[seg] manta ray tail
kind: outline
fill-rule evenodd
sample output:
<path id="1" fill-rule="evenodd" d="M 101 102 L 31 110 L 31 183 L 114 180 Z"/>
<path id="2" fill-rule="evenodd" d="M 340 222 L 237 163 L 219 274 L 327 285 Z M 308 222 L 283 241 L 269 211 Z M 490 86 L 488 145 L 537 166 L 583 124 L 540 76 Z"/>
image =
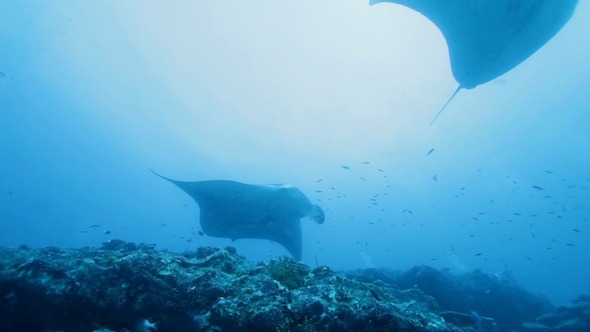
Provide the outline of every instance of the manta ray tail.
<path id="1" fill-rule="evenodd" d="M 167 180 L 171 180 L 159 174 L 153 170 L 154 169 L 149 168 L 150 171 L 159 177 L 163 178 Z"/>
<path id="2" fill-rule="evenodd" d="M 164 176 L 159 174 L 153 170 L 154 169 L 149 168 L 150 171 L 159 177 L 169 181 L 175 184 L 181 183 L 179 181 L 173 180 Z"/>
<path id="3" fill-rule="evenodd" d="M 431 124 L 432 125 L 444 110 L 447 106 L 453 99 L 457 94 L 463 87 L 462 85 L 459 85 L 447 102 L 445 104 L 436 115 L 432 121 Z"/>

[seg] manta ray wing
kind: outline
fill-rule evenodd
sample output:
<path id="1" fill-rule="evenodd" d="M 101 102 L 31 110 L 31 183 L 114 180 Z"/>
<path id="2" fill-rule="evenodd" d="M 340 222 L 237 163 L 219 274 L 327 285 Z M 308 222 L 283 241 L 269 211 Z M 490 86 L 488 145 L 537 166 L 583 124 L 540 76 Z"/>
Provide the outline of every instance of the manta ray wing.
<path id="1" fill-rule="evenodd" d="M 528 58 L 552 38 L 570 19 L 579 0 L 447 0 L 443 1 L 421 0 L 371 0 L 370 4 L 390 2 L 406 6 L 424 15 L 439 28 L 447 42 L 453 75 L 460 87 L 470 89 L 487 82 L 507 72 Z"/>

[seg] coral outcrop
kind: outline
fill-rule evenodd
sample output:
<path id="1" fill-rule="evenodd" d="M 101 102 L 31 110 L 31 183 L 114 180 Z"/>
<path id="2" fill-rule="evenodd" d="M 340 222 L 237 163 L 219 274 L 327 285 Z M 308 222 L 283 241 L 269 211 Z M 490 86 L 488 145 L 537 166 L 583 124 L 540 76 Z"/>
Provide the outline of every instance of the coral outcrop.
<path id="1" fill-rule="evenodd" d="M 162 331 L 429 331 L 462 331 L 428 308 L 432 304 L 420 302 L 425 296 L 421 293 L 419 299 L 398 299 L 392 289 L 350 279 L 325 267 L 312 269 L 289 258 L 274 259 L 269 263 L 253 264 L 237 254 L 234 248 L 200 248 L 195 252 L 179 254 L 156 250 L 154 246 L 111 240 L 100 248 L 64 249 L 57 248 L 31 249 L 25 247 L 0 249 L 0 294 L 3 300 L 0 309 L 0 331 L 134 331 L 140 322 L 157 322 L 158 329 Z M 139 329 L 154 330 L 142 323 Z"/>
<path id="2" fill-rule="evenodd" d="M 225 249 L 206 247 L 182 254 L 156 250 L 155 246 L 111 240 L 99 248 L 64 249 L 53 247 L 39 249 L 21 248 L 0 248 L 0 331 L 156 331 L 292 331 L 500 331 L 517 330 L 540 331 L 586 331 L 590 325 L 590 300 L 584 296 L 568 307 L 554 308 L 545 298 L 527 292 L 508 276 L 490 276 L 479 271 L 457 276 L 425 266 L 419 266 L 404 272 L 381 269 L 367 269 L 338 273 L 325 266 L 312 268 L 286 257 L 275 258 L 268 262 L 255 264 L 238 255 L 232 246 Z"/>
<path id="3" fill-rule="evenodd" d="M 367 269 L 347 272 L 348 276 L 364 282 L 374 283 L 380 281 L 392 286 L 402 289 L 416 288 L 434 299 L 442 311 L 447 311 L 446 315 L 441 314 L 447 321 L 459 326 L 470 326 L 476 329 L 508 331 L 521 329 L 522 323 L 554 311 L 553 305 L 543 296 L 530 293 L 520 286 L 508 272 L 489 275 L 478 270 L 468 273 L 457 275 L 427 266 L 417 266 L 403 272 L 384 269 Z M 462 313 L 454 315 L 450 313 Z M 494 318 L 491 322 L 488 318 Z"/>

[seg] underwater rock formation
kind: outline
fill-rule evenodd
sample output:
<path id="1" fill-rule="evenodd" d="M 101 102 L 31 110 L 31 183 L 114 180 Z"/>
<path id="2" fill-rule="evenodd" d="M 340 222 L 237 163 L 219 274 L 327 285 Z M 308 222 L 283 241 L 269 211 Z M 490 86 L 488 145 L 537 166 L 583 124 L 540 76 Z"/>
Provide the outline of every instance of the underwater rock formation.
<path id="1" fill-rule="evenodd" d="M 234 331 L 504 331 L 515 326 L 514 330 L 557 331 L 566 323 L 570 327 L 588 326 L 590 301 L 585 296 L 571 306 L 554 310 L 546 300 L 523 290 L 511 280 L 504 280 L 478 272 L 457 276 L 422 265 L 401 273 L 384 269 L 368 269 L 338 274 L 325 266 L 311 268 L 290 258 L 282 257 L 255 264 L 238 255 L 232 246 L 224 249 L 205 247 L 181 254 L 157 250 L 154 245 L 136 244 L 113 239 L 99 248 L 64 249 L 53 247 L 39 249 L 21 248 L 0 248 L 0 331 L 101 331 Z M 511 315 L 500 315 L 511 310 Z"/>
<path id="2" fill-rule="evenodd" d="M 401 289 L 416 288 L 435 299 L 440 309 L 444 311 L 468 314 L 468 318 L 463 318 L 459 315 L 452 316 L 458 321 L 465 322 L 466 325 L 455 323 L 460 326 L 471 326 L 477 329 L 477 326 L 488 329 L 492 329 L 492 323 L 485 318 L 493 318 L 499 331 L 521 330 L 521 324 L 553 311 L 553 305 L 543 296 L 531 293 L 522 288 L 512 277 L 508 272 L 492 275 L 485 274 L 478 270 L 460 275 L 456 275 L 427 266 L 417 266 L 403 272 L 384 269 L 368 269 L 348 272 L 347 275 L 360 281 L 373 283 L 378 280 Z M 446 319 L 449 323 L 454 320 Z"/>
<path id="3" fill-rule="evenodd" d="M 0 331 L 152 331 L 154 322 L 160 331 L 418 331 L 464 331 L 448 323 L 428 308 L 433 304 L 420 302 L 429 298 L 422 294 L 414 300 L 409 295 L 401 301 L 394 295 L 400 291 L 350 279 L 325 267 L 312 269 L 289 258 L 274 259 L 269 263 L 253 264 L 237 254 L 234 248 L 228 247 L 224 249 L 205 247 L 193 252 L 179 254 L 156 250 L 154 245 L 134 244 L 112 239 L 100 248 L 62 249 L 53 247 L 41 249 L 19 248 L 0 248 Z"/>
<path id="4" fill-rule="evenodd" d="M 523 324 L 525 331 L 546 332 L 564 331 L 573 332 L 585 332 L 590 331 L 590 296 L 584 295 L 573 301 L 570 305 L 557 308 L 554 312 L 539 317 L 534 321 Z"/>

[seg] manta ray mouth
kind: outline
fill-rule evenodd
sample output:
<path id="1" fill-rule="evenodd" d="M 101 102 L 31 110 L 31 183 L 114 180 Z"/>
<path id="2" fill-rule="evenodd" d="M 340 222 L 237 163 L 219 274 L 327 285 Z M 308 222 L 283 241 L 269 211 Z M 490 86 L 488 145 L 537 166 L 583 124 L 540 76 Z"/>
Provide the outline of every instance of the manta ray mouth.
<path id="1" fill-rule="evenodd" d="M 314 204 L 313 207 L 312 219 L 318 224 L 323 224 L 325 220 L 325 214 L 323 210 L 320 206 Z"/>

